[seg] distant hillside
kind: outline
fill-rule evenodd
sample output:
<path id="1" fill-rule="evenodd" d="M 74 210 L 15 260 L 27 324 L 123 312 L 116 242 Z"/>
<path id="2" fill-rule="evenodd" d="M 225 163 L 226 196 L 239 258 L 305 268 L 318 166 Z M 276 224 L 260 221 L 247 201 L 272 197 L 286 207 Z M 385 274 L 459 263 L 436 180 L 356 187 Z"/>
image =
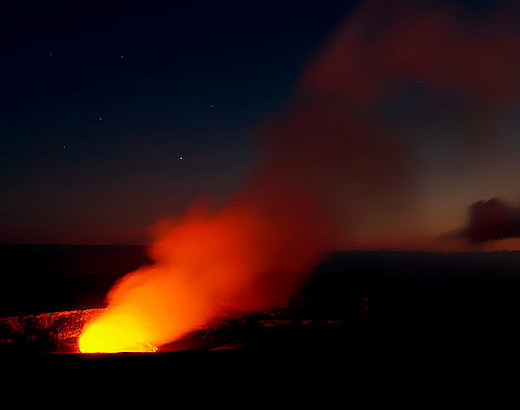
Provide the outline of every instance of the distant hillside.
<path id="1" fill-rule="evenodd" d="M 348 277 L 355 278 L 483 278 L 520 278 L 520 251 L 512 251 L 472 253 L 452 252 L 445 253 L 441 252 L 433 252 L 380 250 L 382 251 L 360 251 L 338 252 L 330 254 L 323 264 L 316 271 L 317 275 Z"/>
<path id="2" fill-rule="evenodd" d="M 0 275 L 72 275 L 95 274 L 121 275 L 142 265 L 149 262 L 144 246 L 122 245 L 0 245 Z"/>
<path id="3" fill-rule="evenodd" d="M 360 298 L 369 297 L 383 302 L 384 310 L 407 300 L 414 300 L 414 304 L 437 306 L 437 299 L 448 298 L 455 300 L 462 297 L 472 306 L 479 300 L 516 300 L 516 294 L 520 292 L 520 252 L 459 253 L 404 252 L 383 250 L 379 251 L 357 251 L 332 253 L 310 276 L 310 280 L 291 302 L 298 305 L 302 300 L 316 312 L 323 310 L 327 311 L 327 317 L 339 309 L 345 309 L 345 303 L 358 306 Z M 21 314 L 31 314 L 102 306 L 107 292 L 118 278 L 150 262 L 144 247 L 138 246 L 31 245 L 0 245 L 0 317 Z"/>
<path id="4" fill-rule="evenodd" d="M 106 293 L 119 277 L 150 262 L 143 246 L 122 246 L 50 245 L 0 245 L 0 316 L 46 312 L 67 309 L 102 305 Z"/>

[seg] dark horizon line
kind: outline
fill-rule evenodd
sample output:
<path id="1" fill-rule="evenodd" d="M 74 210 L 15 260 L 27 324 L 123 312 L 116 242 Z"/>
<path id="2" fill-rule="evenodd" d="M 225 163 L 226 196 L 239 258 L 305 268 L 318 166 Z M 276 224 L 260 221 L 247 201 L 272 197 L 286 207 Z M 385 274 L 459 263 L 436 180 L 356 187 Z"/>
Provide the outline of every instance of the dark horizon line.
<path id="1" fill-rule="evenodd" d="M 360 249 L 355 249 L 333 250 L 326 252 L 329 255 L 341 253 L 354 253 L 358 252 L 369 253 L 385 252 L 390 253 L 417 253 L 440 254 L 474 254 L 478 253 L 482 254 L 503 253 L 520 253 L 520 250 L 509 250 L 505 249 L 501 250 L 489 250 L 485 251 L 479 250 L 472 251 L 468 250 L 463 250 L 459 251 L 453 250 L 433 250 L 409 249 L 394 247 L 389 248 L 369 249 L 358 248 Z M 104 243 L 96 244 L 62 243 L 0 243 L 0 247 L 139 247 L 144 248 L 150 245 L 146 244 L 133 244 L 129 243 L 113 244 L 106 244 Z"/>

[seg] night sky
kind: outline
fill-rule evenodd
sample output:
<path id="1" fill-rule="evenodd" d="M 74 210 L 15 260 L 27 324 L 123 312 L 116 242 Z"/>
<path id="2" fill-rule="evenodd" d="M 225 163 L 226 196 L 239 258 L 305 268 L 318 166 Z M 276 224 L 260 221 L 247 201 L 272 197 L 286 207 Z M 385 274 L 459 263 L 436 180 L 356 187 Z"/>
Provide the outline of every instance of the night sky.
<path id="1" fill-rule="evenodd" d="M 164 216 L 180 214 L 194 201 L 202 197 L 220 205 L 246 181 L 257 153 L 253 135 L 258 126 L 292 100 L 302 72 L 359 5 L 357 1 L 273 1 L 251 2 L 171 1 L 35 1 L 3 1 L 0 16 L 0 194 L 0 243 L 140 244 L 147 241 L 149 226 Z M 462 225 L 469 205 L 478 200 L 501 197 L 514 202 L 518 200 L 520 107 L 514 98 L 506 104 L 490 104 L 494 126 L 475 122 L 476 118 L 487 118 L 485 108 L 477 107 L 457 90 L 447 90 L 421 77 L 410 76 L 368 108 L 373 119 L 409 136 L 416 168 L 413 173 L 419 177 L 416 205 L 422 231 L 439 234 Z M 430 2 L 450 6 L 462 16 L 461 32 L 470 31 L 507 2 L 489 1 L 445 1 Z M 458 145 L 469 129 L 492 133 L 492 144 L 461 160 Z M 456 155 L 457 171 L 452 167 Z"/>

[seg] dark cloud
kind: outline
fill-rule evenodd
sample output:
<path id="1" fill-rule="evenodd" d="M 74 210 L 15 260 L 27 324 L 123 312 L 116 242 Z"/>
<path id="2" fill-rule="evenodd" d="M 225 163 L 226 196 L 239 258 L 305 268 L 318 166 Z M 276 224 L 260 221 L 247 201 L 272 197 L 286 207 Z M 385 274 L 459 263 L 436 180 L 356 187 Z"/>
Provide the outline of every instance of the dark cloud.
<path id="1" fill-rule="evenodd" d="M 520 207 L 513 206 L 498 198 L 493 198 L 487 201 L 483 200 L 473 203 L 470 208 L 467 226 L 463 228 L 458 232 L 457 236 L 465 238 L 472 243 L 481 243 L 489 241 L 516 237 L 520 237 Z"/>

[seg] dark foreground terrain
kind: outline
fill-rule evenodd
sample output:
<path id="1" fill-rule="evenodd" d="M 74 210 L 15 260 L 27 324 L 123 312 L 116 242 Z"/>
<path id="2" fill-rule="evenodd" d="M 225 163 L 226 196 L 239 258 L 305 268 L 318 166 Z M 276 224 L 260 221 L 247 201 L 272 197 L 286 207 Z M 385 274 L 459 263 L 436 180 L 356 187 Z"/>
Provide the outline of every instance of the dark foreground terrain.
<path id="1" fill-rule="evenodd" d="M 480 380 L 496 379 L 515 367 L 520 341 L 517 330 L 520 314 L 520 253 L 508 252 L 481 254 L 446 254 L 381 251 L 377 252 L 349 252 L 333 254 L 312 274 L 308 282 L 291 300 L 288 307 L 258 313 L 236 320 L 228 320 L 197 332 L 155 354 L 87 355 L 64 353 L 45 330 L 35 334 L 34 326 L 19 326 L 15 336 L 4 329 L 0 355 L 3 372 L 15 380 L 72 384 L 82 391 L 87 383 L 99 387 L 115 386 L 122 381 L 163 389 L 166 382 L 170 388 L 176 384 L 193 387 L 210 385 L 231 391 L 239 386 L 293 391 L 295 385 L 300 386 L 295 395 L 311 393 L 301 383 L 328 387 L 336 393 L 358 386 L 397 386 L 410 389 L 416 385 L 442 389 L 446 384 L 458 386 Z M 102 306 L 104 294 L 121 275 L 149 262 L 143 249 L 138 247 L 2 246 L 0 250 L 2 282 L 0 304 L 0 317 L 17 318 L 20 324 L 39 313 L 64 311 Z"/>

